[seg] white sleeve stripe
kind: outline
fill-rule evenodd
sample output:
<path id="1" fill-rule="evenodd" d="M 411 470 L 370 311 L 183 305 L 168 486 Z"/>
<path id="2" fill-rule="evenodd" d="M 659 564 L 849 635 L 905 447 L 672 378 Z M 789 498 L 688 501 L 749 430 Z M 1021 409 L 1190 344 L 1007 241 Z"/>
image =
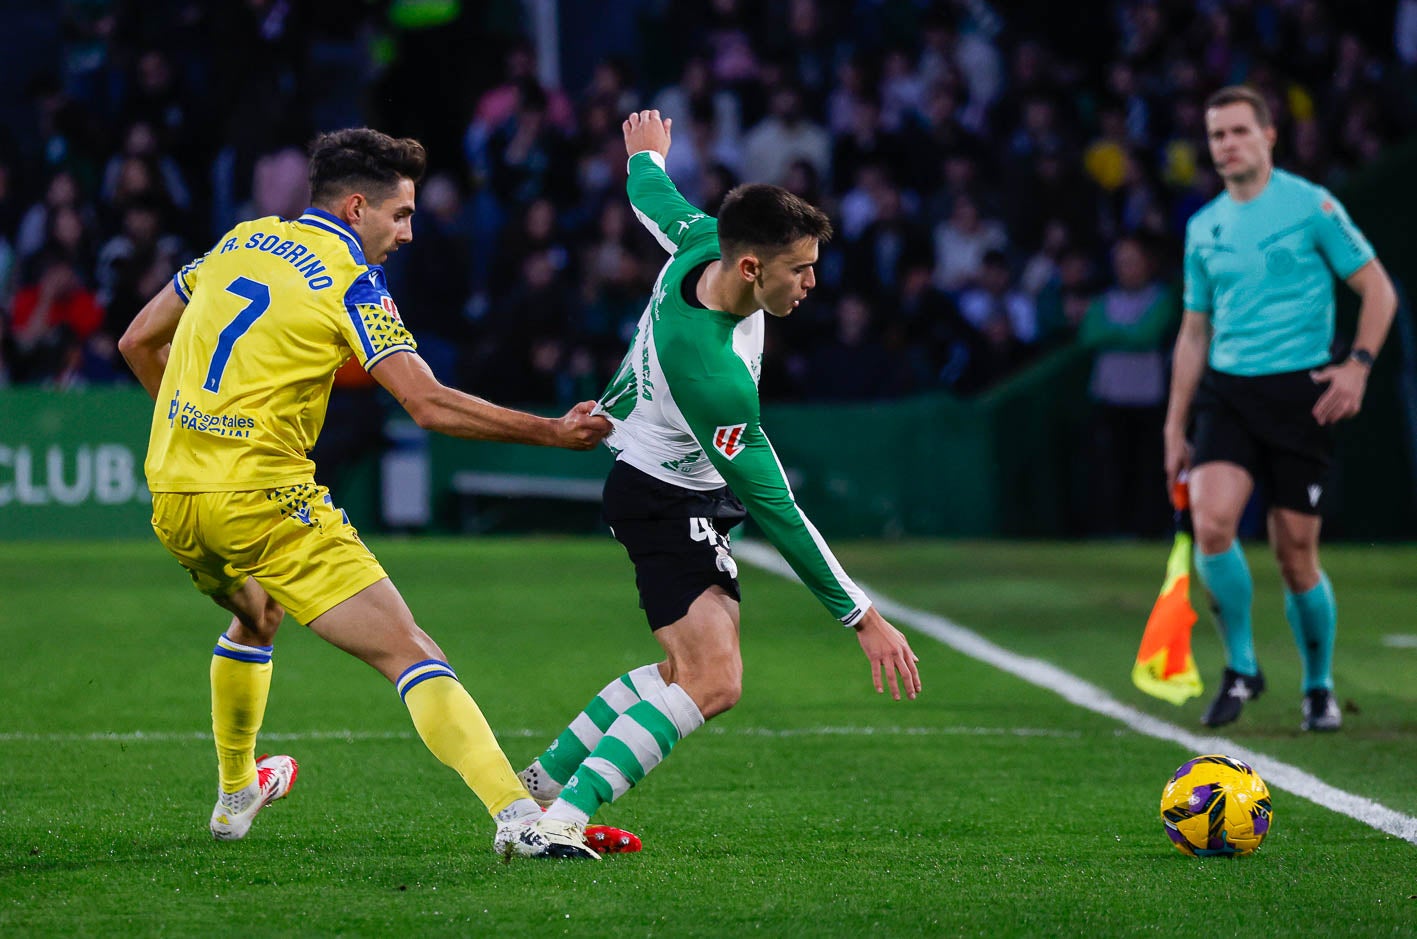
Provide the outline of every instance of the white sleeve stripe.
<path id="1" fill-rule="evenodd" d="M 641 223 L 656 239 L 662 248 L 672 255 L 677 251 L 677 245 L 659 228 L 657 224 L 638 208 L 632 205 L 632 210 Z"/>
<path id="2" fill-rule="evenodd" d="M 665 158 L 656 150 L 646 150 L 638 151 L 627 159 L 627 172 L 634 157 L 643 154 L 647 155 L 651 161 L 662 171 L 666 171 L 666 167 Z"/>

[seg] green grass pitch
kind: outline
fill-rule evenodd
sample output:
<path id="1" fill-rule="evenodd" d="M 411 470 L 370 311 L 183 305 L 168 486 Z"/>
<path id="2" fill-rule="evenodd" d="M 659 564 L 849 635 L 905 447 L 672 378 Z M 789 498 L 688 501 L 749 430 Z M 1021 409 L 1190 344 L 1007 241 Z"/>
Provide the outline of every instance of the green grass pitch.
<path id="1" fill-rule="evenodd" d="M 264 811 L 245 842 L 215 844 L 205 829 L 215 785 L 206 668 L 223 619 L 154 543 L 0 544 L 0 935 L 693 936 L 1208 936 L 1417 935 L 1417 846 L 1281 790 L 1274 793 L 1274 831 L 1253 858 L 1191 860 L 1172 850 L 1156 813 L 1163 783 L 1189 753 L 966 657 L 906 628 L 920 657 L 925 692 L 913 703 L 875 696 L 858 646 L 799 585 L 744 566 L 744 702 L 686 741 L 650 778 L 600 817 L 641 833 L 645 852 L 594 863 L 505 863 L 490 852 L 492 825 L 475 799 L 418 741 L 394 690 L 372 671 L 287 620 L 279 640 L 263 749 L 294 754 L 303 767 L 294 795 Z M 373 543 L 421 623 L 441 644 L 519 769 L 607 679 L 655 658 L 623 552 L 610 539 L 498 538 Z M 1052 662 L 1143 711 L 1195 731 L 1204 698 L 1176 708 L 1133 690 L 1128 672 L 1162 574 L 1167 546 L 907 542 L 839 545 L 844 567 L 875 592 L 955 621 L 1018 653 Z M 1270 688 L 1224 736 L 1406 815 L 1417 815 L 1412 773 L 1417 747 L 1417 605 L 1411 597 L 1417 550 L 1403 547 L 1330 546 L 1324 556 L 1340 599 L 1338 693 L 1349 709 L 1340 735 L 1299 733 L 1299 669 L 1272 564 L 1255 545 L 1257 643 Z M 1204 614 L 1194 644 L 1206 682 L 1221 670 L 1220 647 Z"/>

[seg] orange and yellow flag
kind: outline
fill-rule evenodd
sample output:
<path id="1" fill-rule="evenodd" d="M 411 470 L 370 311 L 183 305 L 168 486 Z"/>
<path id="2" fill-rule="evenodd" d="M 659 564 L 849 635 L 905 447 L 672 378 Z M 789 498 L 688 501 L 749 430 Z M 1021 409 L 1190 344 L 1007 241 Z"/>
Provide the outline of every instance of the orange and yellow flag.
<path id="1" fill-rule="evenodd" d="M 1167 565 L 1166 578 L 1147 622 L 1132 672 L 1133 683 L 1142 691 L 1177 705 L 1203 693 L 1203 686 L 1191 649 L 1191 633 L 1197 618 L 1189 597 L 1192 538 L 1190 527 L 1188 494 L 1184 480 L 1177 483 L 1172 495 L 1177 517 L 1177 531 Z"/>

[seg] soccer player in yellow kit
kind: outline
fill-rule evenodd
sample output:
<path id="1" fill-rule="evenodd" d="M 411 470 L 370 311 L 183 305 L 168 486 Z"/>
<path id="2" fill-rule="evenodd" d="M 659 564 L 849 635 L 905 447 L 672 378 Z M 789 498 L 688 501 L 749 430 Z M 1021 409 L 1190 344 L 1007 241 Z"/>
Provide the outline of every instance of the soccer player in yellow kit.
<path id="1" fill-rule="evenodd" d="M 286 611 L 327 641 L 363 660 L 394 683 L 428 749 L 460 774 L 498 822 L 493 849 L 531 856 L 568 856 L 564 848 L 542 841 L 528 823 L 541 813 L 509 765 L 482 714 L 433 640 L 420 629 L 398 591 L 324 487 L 317 485 L 309 457 L 324 420 L 334 372 L 353 354 L 423 428 L 461 437 L 589 450 L 611 427 L 586 401 L 556 420 L 510 410 L 442 385 L 425 364 L 389 293 L 381 265 L 388 254 L 411 241 L 416 185 L 426 165 L 422 144 L 363 128 L 324 134 L 313 142 L 310 167 L 312 206 L 297 219 L 263 218 L 237 225 L 203 257 L 188 264 L 141 311 L 120 341 L 120 350 L 156 402 L 145 469 L 153 500 L 153 526 L 161 542 L 189 572 L 197 588 L 234 616 L 217 642 L 211 664 L 212 711 L 219 770 L 219 796 L 210 821 L 212 834 L 223 841 L 243 838 L 261 807 L 288 794 L 299 768 L 289 756 L 254 757 L 271 680 L 273 640 Z"/>

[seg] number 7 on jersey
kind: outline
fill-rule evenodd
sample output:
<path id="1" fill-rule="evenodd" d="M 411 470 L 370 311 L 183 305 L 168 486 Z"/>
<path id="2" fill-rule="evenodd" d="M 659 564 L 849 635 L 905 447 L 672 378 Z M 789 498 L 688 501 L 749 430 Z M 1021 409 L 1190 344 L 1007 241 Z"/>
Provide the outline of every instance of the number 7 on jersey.
<path id="1" fill-rule="evenodd" d="M 248 301 L 235 317 L 220 333 L 203 386 L 205 391 L 218 392 L 224 372 L 236 342 L 270 306 L 271 297 L 268 285 L 242 276 L 232 281 L 225 290 Z"/>

